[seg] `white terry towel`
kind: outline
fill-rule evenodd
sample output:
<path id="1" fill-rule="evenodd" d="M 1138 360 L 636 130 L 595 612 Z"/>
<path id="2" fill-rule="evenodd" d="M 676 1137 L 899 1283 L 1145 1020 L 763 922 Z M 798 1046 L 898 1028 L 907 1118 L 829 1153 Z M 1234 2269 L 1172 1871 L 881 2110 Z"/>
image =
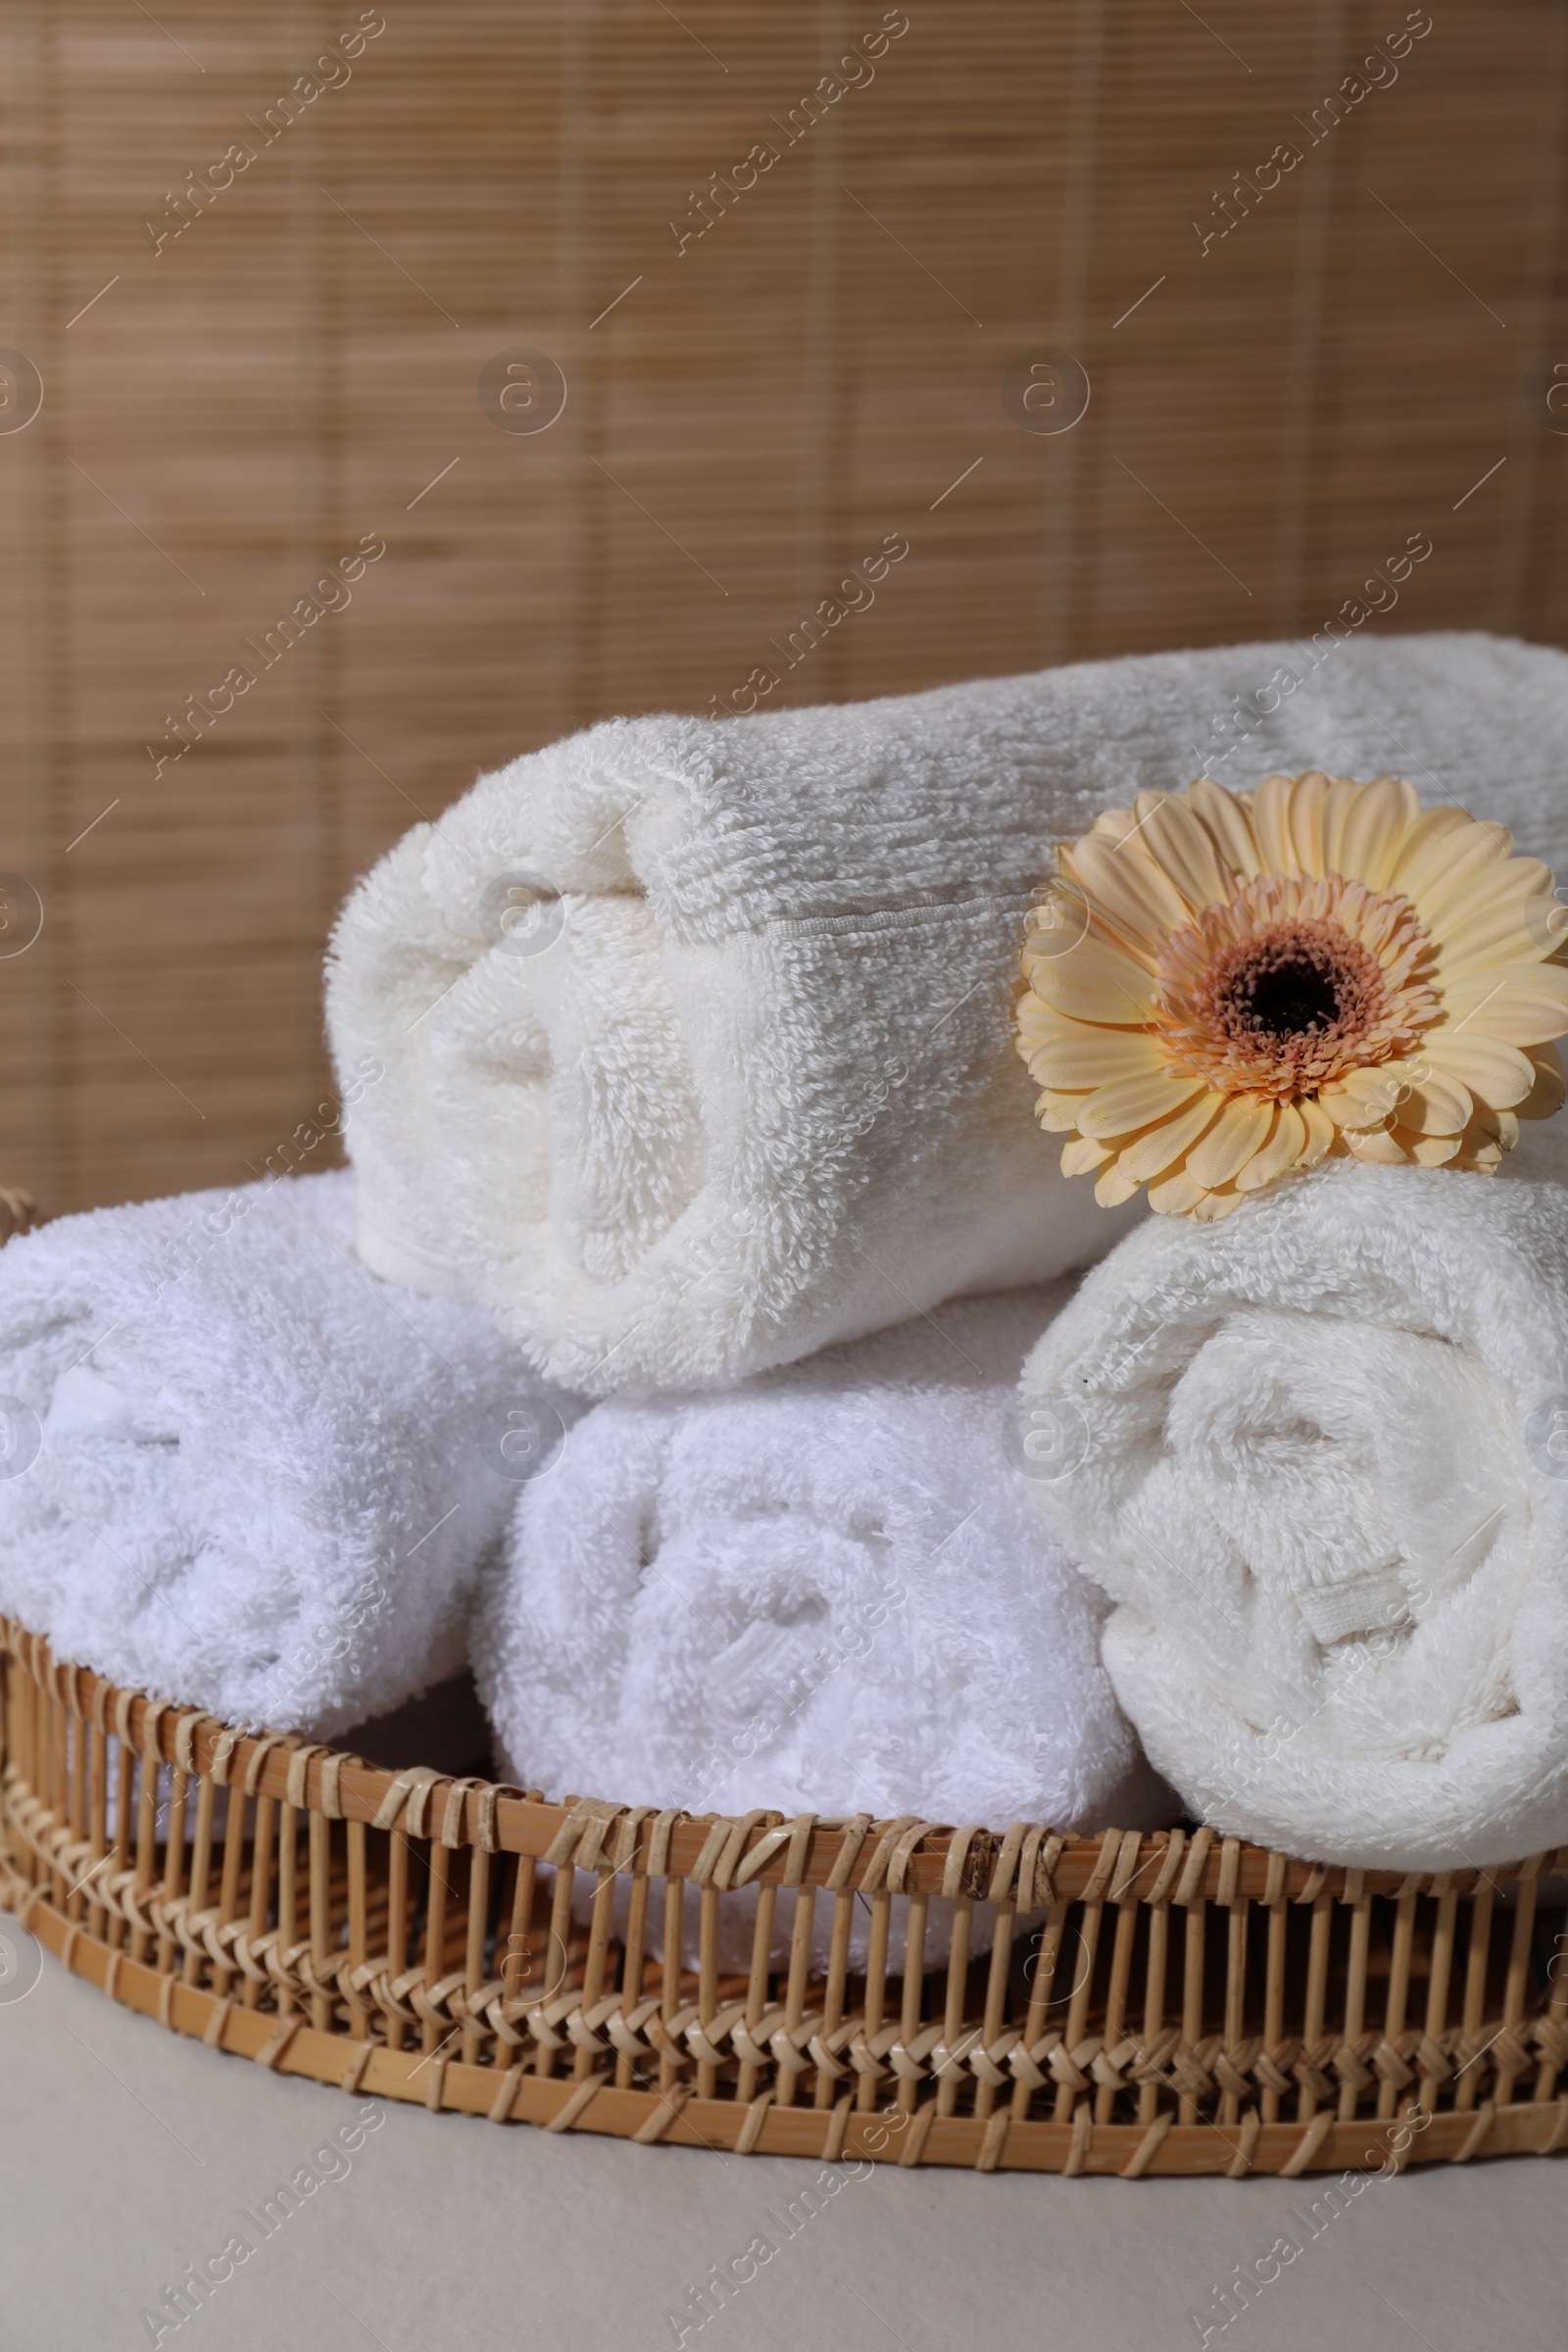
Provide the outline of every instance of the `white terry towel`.
<path id="1" fill-rule="evenodd" d="M 574 1406 L 545 1388 L 480 1309 L 396 1291 L 368 1275 L 353 1254 L 354 1178 L 342 1171 L 65 1217 L 0 1250 L 0 1608 L 50 1641 L 57 1655 L 245 1725 L 272 1724 L 325 1738 L 397 1705 L 463 1664 L 467 1604 L 482 1556 L 500 1535 L 531 1459 L 548 1457 Z"/>
<path id="2" fill-rule="evenodd" d="M 1426 1871 L 1494 1863 L 1568 1841 L 1568 1192 L 1539 1172 L 1564 1163 L 1557 1135 L 1528 1138 L 1502 1175 L 1335 1163 L 1250 1200 L 1222 1227 L 1152 1218 L 1097 1269 L 1029 1357 L 1022 1385 L 1047 1520 L 1118 1604 L 1103 1633 L 1104 1662 L 1152 1758 L 1196 1815 L 1226 1832 L 1325 1863 Z"/>
<path id="3" fill-rule="evenodd" d="M 519 1784 L 735 1815 L 758 1805 L 834 1817 L 860 1812 L 1000 1828 L 1020 1817 L 1064 1830 L 1152 1826 L 1170 1813 L 1111 1694 L 1096 1646 L 1103 1603 L 1039 1524 L 1010 1452 L 1014 1384 L 1025 1348 L 1062 1295 L 1060 1287 L 970 1300 L 721 1396 L 605 1401 L 575 1425 L 555 1467 L 521 1495 L 502 1557 L 484 1579 L 472 1628 L 472 1664 L 511 1777 Z"/>
<path id="4" fill-rule="evenodd" d="M 586 1392 L 718 1385 L 906 1317 L 951 1296 L 1053 1277 L 1105 1250 L 1138 1210 L 1101 1211 L 1038 1134 L 1011 1026 L 1021 927 L 1054 847 L 1145 787 L 1182 787 L 1205 767 L 1240 788 L 1275 769 L 1408 774 L 1425 800 L 1455 799 L 1513 827 L 1523 849 L 1551 858 L 1565 846 L 1548 812 L 1568 777 L 1568 657 L 1474 634 L 1334 642 L 1125 659 L 888 700 L 715 721 L 666 716 L 603 724 L 485 777 L 435 824 L 415 827 L 359 888 L 341 915 L 328 971 L 328 1026 L 342 1070 L 371 1053 L 386 1068 L 348 1122 L 348 1149 L 362 1178 L 359 1249 L 388 1278 L 484 1300 L 554 1376 Z"/>

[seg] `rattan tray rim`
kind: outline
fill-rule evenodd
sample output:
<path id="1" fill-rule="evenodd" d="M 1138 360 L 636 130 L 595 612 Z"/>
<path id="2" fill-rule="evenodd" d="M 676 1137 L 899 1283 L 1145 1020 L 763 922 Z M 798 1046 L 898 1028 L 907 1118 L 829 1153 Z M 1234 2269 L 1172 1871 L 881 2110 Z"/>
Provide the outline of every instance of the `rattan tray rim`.
<path id="1" fill-rule="evenodd" d="M 1119 1900 L 1132 1883 L 1176 1873 L 1176 1883 L 1159 1890 L 1180 1904 L 1194 1901 L 1353 1899 L 1359 1894 L 1471 1891 L 1482 1883 L 1568 1871 L 1568 1846 L 1441 1873 L 1350 1868 L 1287 1856 L 1208 1828 L 1057 1836 L 1045 1825 L 1014 1823 L 1005 1831 L 902 1818 L 790 1816 L 758 1808 L 738 1816 L 700 1814 L 572 1794 L 556 1800 L 501 1783 L 411 1766 L 396 1772 L 293 1733 L 242 1731 L 200 1709 L 122 1689 L 90 1669 L 54 1659 L 47 1641 L 0 1617 L 0 1650 L 9 1649 L 83 1719 L 117 1731 L 137 1751 L 248 1792 L 385 1829 L 402 1822 L 444 1842 L 590 1868 L 612 1859 L 616 1826 L 635 1816 L 643 1852 L 616 1852 L 612 1868 L 648 1867 L 654 1840 L 662 1870 L 698 1885 L 786 1884 L 859 1890 L 875 1876 L 878 1851 L 896 1830 L 891 1882 L 896 1891 L 999 1900 L 1009 1887 L 1026 1911 L 1055 1898 Z M 1018 1874 L 1032 1840 L 1035 1877 L 1027 1888 Z M 789 1846 L 805 1833 L 804 1865 Z"/>
<path id="2" fill-rule="evenodd" d="M 242 1732 L 200 1710 L 146 1696 L 51 1655 L 47 1642 L 0 1617 L 0 1659 L 8 1669 L 0 1855 L 0 1900 L 67 1970 L 167 2028 L 277 2072 L 470 2116 L 737 2152 L 1125 2177 L 1396 2172 L 1408 2164 L 1568 2147 L 1568 1983 L 1530 2009 L 1527 1990 L 1537 1887 L 1568 1863 L 1568 1849 L 1478 1871 L 1426 1875 L 1329 1869 L 1199 1829 L 1069 1838 L 1021 1822 L 1003 1832 L 907 1820 L 701 1816 L 526 1791 L 414 1767 L 394 1772 L 295 1735 Z M 997 1906 L 986 2023 L 963 2010 L 966 1978 L 956 1966 L 929 1973 L 914 1942 L 906 1951 L 902 2017 L 882 2025 L 882 1977 L 862 2018 L 806 2014 L 812 1889 L 881 1907 L 904 1895 L 911 1922 L 943 1895 L 966 1924 L 976 1902 Z M 217 1790 L 227 1789 L 229 1824 L 278 1820 L 278 1890 L 287 1822 L 287 1908 L 248 1951 L 233 1913 L 238 1852 L 221 1905 L 190 1912 L 183 1824 L 159 1872 L 105 1843 L 102 1776 L 109 1739 L 142 1789 L 199 1789 L 210 1840 Z M 656 1878 L 702 1892 L 701 1990 L 639 2003 L 637 1983 L 603 1998 L 614 1886 Z M 550 2002 L 482 1978 L 489 1931 L 502 1977 L 498 1872 L 508 1856 L 532 1920 L 537 1864 L 554 1871 L 556 1924 L 566 1933 L 577 1872 L 598 1886 L 581 1983 Z M 391 1880 L 382 1956 L 366 1958 L 364 1901 L 366 1839 L 378 1834 L 389 1855 L 425 1845 L 431 1889 L 466 1848 L 470 1909 L 466 1973 L 441 1973 L 442 1942 L 409 1967 L 407 1880 Z M 1000 2000 L 1016 1920 L 1042 1910 L 1061 1939 L 1071 1910 L 1091 1958 L 1062 2034 L 1006 2029 Z M 778 1888 L 800 1888 L 787 1997 L 760 1926 L 747 2020 L 718 1997 L 718 1910 L 754 1881 L 769 1907 Z M 1327 1938 L 1337 1916 L 1351 1923 L 1343 2017 L 1329 2025 L 1319 1972 L 1317 2044 L 1284 2032 L 1285 1920 L 1305 1910 Z M 1417 1903 L 1443 1922 L 1444 2003 L 1420 2032 L 1404 2017 Z M 1479 1980 L 1472 1958 L 1463 2032 L 1446 2018 L 1453 1923 L 1462 1897 L 1487 1924 Z M 1384 2026 L 1369 2023 L 1368 1930 L 1380 1897 L 1397 1922 Z M 1245 2017 L 1249 1917 L 1267 1921 L 1271 2026 L 1259 2037 Z M 1500 2024 L 1483 2016 L 1494 1899 L 1517 1888 Z M 334 1928 L 330 1867 L 338 1822 L 362 1871 L 359 1952 L 347 1917 Z M 1204 1921 L 1225 1937 L 1224 2026 L 1204 2003 Z M 1177 1914 L 1187 1917 L 1182 2027 L 1174 2031 L 1164 1961 Z M 1113 1953 L 1101 2034 L 1085 2035 L 1095 1949 Z M 309 1830 L 308 1935 L 297 1937 L 295 1827 Z M 92 1834 L 81 1820 L 89 1745 L 101 1779 Z M 814 2068 L 819 2094 L 810 2106 L 793 2096 Z M 1142 1986 L 1132 1964 L 1145 1919 Z"/>

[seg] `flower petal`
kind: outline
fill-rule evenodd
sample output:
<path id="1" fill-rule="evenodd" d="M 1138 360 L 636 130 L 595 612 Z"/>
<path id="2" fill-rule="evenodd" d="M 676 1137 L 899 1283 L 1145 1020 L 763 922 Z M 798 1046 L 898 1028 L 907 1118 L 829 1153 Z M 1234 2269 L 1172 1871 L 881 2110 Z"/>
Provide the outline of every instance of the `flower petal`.
<path id="1" fill-rule="evenodd" d="M 1274 1103 L 1238 1096 L 1229 1102 L 1219 1118 L 1187 1156 L 1187 1169 L 1195 1181 L 1208 1189 L 1232 1180 L 1269 1137 L 1274 1120 Z"/>
<path id="2" fill-rule="evenodd" d="M 1165 932 L 1184 926 L 1190 913 L 1180 895 L 1134 839 L 1123 849 L 1096 831 L 1057 857 L 1063 871 L 1083 889 L 1097 911 L 1103 911 L 1128 943 L 1152 949 Z"/>
<path id="3" fill-rule="evenodd" d="M 1375 1125 L 1393 1113 L 1413 1082 L 1409 1064 L 1387 1061 L 1348 1069 L 1337 1087 L 1323 1088 L 1322 1097 L 1335 1113 L 1341 1098 L 1347 1105 L 1356 1106 L 1340 1123 L 1354 1126 Z"/>
<path id="4" fill-rule="evenodd" d="M 1183 1107 L 1198 1093 L 1206 1091 L 1200 1078 L 1182 1078 L 1161 1069 L 1098 1087 L 1081 1108 L 1077 1122 L 1084 1135 L 1118 1136 L 1142 1129 Z"/>
<path id="5" fill-rule="evenodd" d="M 1399 1127 L 1424 1136 L 1459 1134 L 1469 1122 L 1475 1107 L 1469 1091 L 1458 1078 L 1426 1065 L 1430 1073 L 1416 1080 L 1413 1073 L 1424 1066 L 1420 1058 L 1403 1066 L 1410 1074 L 1402 1080 L 1395 1104 Z"/>
<path id="6" fill-rule="evenodd" d="M 1393 1090 L 1389 1089 L 1382 1097 L 1351 1088 L 1348 1079 L 1346 1083 L 1323 1086 L 1316 1099 L 1318 1107 L 1332 1122 L 1336 1131 L 1375 1128 L 1384 1124 L 1393 1105 Z M 1363 1076 L 1361 1072 L 1350 1072 L 1349 1077 Z"/>
<path id="7" fill-rule="evenodd" d="M 1060 1163 L 1062 1175 L 1072 1177 L 1097 1170 L 1115 1155 L 1114 1146 L 1100 1139 L 1083 1137 L 1075 1133 L 1063 1148 Z"/>
<path id="8" fill-rule="evenodd" d="M 1473 964 L 1541 960 L 1556 952 L 1562 943 L 1550 871 L 1532 860 L 1518 860 L 1476 877 L 1453 897 L 1443 918 L 1426 918 L 1439 943 L 1439 971 L 1450 975 Z M 1525 942 L 1518 954 L 1507 943 L 1515 935 Z"/>
<path id="9" fill-rule="evenodd" d="M 1531 1058 L 1513 1047 L 1473 1033 L 1458 1033 L 1442 1025 L 1428 1032 L 1421 1041 L 1421 1054 L 1437 1073 L 1454 1076 L 1481 1102 L 1494 1108 L 1508 1108 L 1524 1101 L 1537 1079 Z"/>
<path id="10" fill-rule="evenodd" d="M 1563 1063 L 1554 1046 L 1546 1044 L 1531 1049 L 1527 1056 L 1536 1073 L 1536 1081 L 1529 1096 L 1514 1106 L 1517 1117 L 1536 1119 L 1549 1117 L 1562 1106 L 1566 1091 Z"/>
<path id="11" fill-rule="evenodd" d="M 1521 1047 L 1544 1043 L 1568 1032 L 1568 968 L 1554 964 L 1515 965 L 1462 979 L 1445 988 L 1444 1008 L 1456 1029 L 1473 1027 L 1476 1033 Z"/>
<path id="12" fill-rule="evenodd" d="M 1044 1003 L 1077 1018 L 1119 1025 L 1143 1025 L 1152 1017 L 1154 989 L 1153 976 L 1113 941 L 1090 932 L 1059 956 L 1037 956 L 1032 961 L 1029 975 L 1032 991 Z"/>
<path id="13" fill-rule="evenodd" d="M 1045 1132 L 1072 1133 L 1077 1131 L 1079 1110 L 1088 1099 L 1087 1093 L 1068 1093 L 1047 1088 L 1039 1097 L 1035 1105 L 1035 1116 Z"/>
<path id="14" fill-rule="evenodd" d="M 1387 1127 L 1358 1131 L 1344 1131 L 1344 1141 L 1350 1153 L 1358 1159 L 1383 1164 L 1408 1164 L 1409 1154 Z"/>
<path id="15" fill-rule="evenodd" d="M 1535 857 L 1497 855 L 1497 840 L 1509 838 L 1500 826 L 1473 823 L 1438 844 L 1432 862 L 1438 869 L 1425 880 L 1422 894 L 1432 908 L 1432 919 L 1447 930 L 1470 912 L 1500 896 L 1516 899 L 1539 893 L 1549 898 L 1555 886 L 1552 868 Z M 1477 836 L 1494 854 L 1466 856 L 1470 836 Z M 1445 853 L 1452 863 L 1443 863 Z M 1403 894 L 1414 899 L 1413 889 Z"/>
<path id="16" fill-rule="evenodd" d="M 1307 1125 L 1300 1112 L 1291 1103 L 1283 1102 L 1278 1105 L 1274 1130 L 1233 1180 L 1239 1193 L 1260 1190 L 1288 1172 L 1298 1164 L 1307 1141 Z"/>
<path id="17" fill-rule="evenodd" d="M 1453 1164 L 1459 1168 L 1494 1173 L 1504 1152 L 1514 1148 L 1518 1140 L 1518 1119 L 1511 1113 L 1480 1114 L 1471 1123 L 1460 1140 L 1461 1149 Z"/>
<path id="18" fill-rule="evenodd" d="M 1386 875 L 1403 839 L 1420 814 L 1419 800 L 1411 784 L 1383 775 L 1367 786 L 1345 823 L 1339 869 L 1348 879 L 1360 880 L 1373 890 L 1386 887 Z"/>
<path id="19" fill-rule="evenodd" d="M 1035 997 L 1032 992 L 1026 992 L 1019 1001 L 1016 1009 L 1016 1039 L 1027 1059 L 1045 1042 L 1054 1036 L 1064 1016 Z"/>
<path id="20" fill-rule="evenodd" d="M 1201 1223 L 1217 1223 L 1233 1212 L 1240 1203 L 1243 1196 L 1233 1189 L 1206 1192 L 1191 1212 L 1195 1221 Z"/>
<path id="21" fill-rule="evenodd" d="M 1139 1189 L 1137 1180 L 1126 1172 L 1121 1156 L 1117 1155 L 1104 1166 L 1096 1180 L 1095 1195 L 1098 1204 L 1107 1208 L 1121 1205 L 1133 1197 Z"/>
<path id="22" fill-rule="evenodd" d="M 1433 1167 L 1446 1164 L 1459 1154 L 1464 1137 L 1459 1133 L 1424 1135 L 1402 1125 L 1391 1130 L 1394 1139 L 1416 1165 Z"/>
<path id="23" fill-rule="evenodd" d="M 1296 855 L 1289 820 L 1290 801 L 1294 780 L 1282 774 L 1271 774 L 1260 781 L 1252 797 L 1251 819 L 1264 870 L 1285 874 L 1295 870 Z"/>
<path id="24" fill-rule="evenodd" d="M 1426 808 L 1404 836 L 1389 869 L 1386 886 L 1415 903 L 1425 919 L 1434 919 L 1442 905 L 1482 870 L 1505 860 L 1512 843 L 1504 830 L 1480 824 L 1459 807 L 1443 806 Z"/>
<path id="25" fill-rule="evenodd" d="M 1209 832 L 1183 794 L 1140 792 L 1135 803 L 1145 847 L 1194 909 L 1230 899 L 1232 892 Z"/>
<path id="26" fill-rule="evenodd" d="M 1537 895 L 1549 902 L 1555 884 L 1551 868 L 1539 859 L 1524 858 L 1494 858 L 1478 862 L 1473 869 L 1439 876 L 1418 901 L 1410 894 L 1428 927 L 1447 939 L 1481 912 L 1499 905 L 1521 906 Z M 1454 835 L 1442 847 L 1451 850 L 1457 860 L 1465 846 L 1464 836 Z M 1473 829 L 1484 836 L 1492 829 L 1484 825 Z M 1559 934 L 1547 945 L 1561 944 Z"/>
<path id="27" fill-rule="evenodd" d="M 1052 1024 L 1052 1032 L 1029 1057 L 1030 1072 L 1041 1085 L 1054 1089 L 1103 1089 L 1115 1083 L 1145 1075 L 1160 1078 L 1169 1065 L 1159 1045 L 1146 1029 L 1110 1028 L 1080 1022 L 1043 1006 L 1038 1009 Z"/>
<path id="28" fill-rule="evenodd" d="M 1306 1168 L 1315 1167 L 1330 1153 L 1337 1140 L 1337 1129 L 1334 1121 L 1315 1098 L 1299 1102 L 1297 1106 L 1306 1128 L 1306 1140 L 1299 1163 Z"/>
<path id="29" fill-rule="evenodd" d="M 1346 830 L 1352 812 L 1358 807 L 1365 786 L 1349 779 L 1333 779 L 1323 812 L 1323 853 L 1326 872 L 1348 874 L 1346 858 Z"/>
<path id="30" fill-rule="evenodd" d="M 1158 1213 L 1168 1215 L 1190 1215 L 1205 1195 L 1203 1189 L 1193 1180 L 1184 1169 L 1178 1169 L 1149 1187 L 1150 1205 Z"/>
<path id="31" fill-rule="evenodd" d="M 1395 1117 L 1419 1132 L 1460 1132 L 1472 1114 L 1472 1100 L 1459 1078 L 1440 1074 L 1422 1052 L 1414 1055 L 1348 1071 L 1339 1090 L 1324 1090 L 1326 1096 L 1342 1094 L 1347 1103 L 1361 1105 L 1364 1116 L 1347 1116 L 1344 1125 L 1365 1127 Z"/>
<path id="32" fill-rule="evenodd" d="M 1122 1160 L 1139 1182 L 1147 1182 L 1177 1163 L 1220 1114 L 1229 1099 L 1215 1092 L 1207 1091 L 1195 1102 L 1174 1115 L 1155 1124 L 1124 1146 Z"/>
<path id="33" fill-rule="evenodd" d="M 1448 935 L 1440 939 L 1438 955 L 1430 969 L 1431 984 L 1444 996 L 1455 984 L 1516 965 L 1548 959 L 1557 943 L 1531 929 L 1532 909 L 1545 907 L 1545 901 L 1530 901 L 1523 907 L 1490 910 L 1464 926 L 1464 936 Z"/>
<path id="34" fill-rule="evenodd" d="M 1324 816 L 1332 780 L 1321 770 L 1307 770 L 1296 779 L 1289 798 L 1288 820 L 1295 860 L 1301 872 L 1319 878 L 1328 871 L 1324 856 Z"/>
<path id="35" fill-rule="evenodd" d="M 1260 869 L 1257 847 L 1247 804 L 1208 777 L 1199 779 L 1189 788 L 1188 798 L 1215 843 L 1218 854 L 1239 884 L 1254 878 Z"/>

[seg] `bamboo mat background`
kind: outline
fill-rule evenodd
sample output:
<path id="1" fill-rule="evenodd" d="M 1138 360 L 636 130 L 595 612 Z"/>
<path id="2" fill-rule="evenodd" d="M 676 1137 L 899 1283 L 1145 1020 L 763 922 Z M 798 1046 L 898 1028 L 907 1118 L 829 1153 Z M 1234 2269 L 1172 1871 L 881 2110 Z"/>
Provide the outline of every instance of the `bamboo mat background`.
<path id="1" fill-rule="evenodd" d="M 0 523 L 6 727 L 0 863 L 38 894 L 42 933 L 0 964 L 1 1172 L 54 1210 L 245 1178 L 325 1097 L 318 957 L 346 887 L 420 812 L 436 813 L 485 766 L 611 711 L 721 708 L 759 664 L 780 673 L 772 702 L 858 697 L 1066 660 L 1318 628 L 1413 533 L 1434 548 L 1375 628 L 1481 625 L 1559 642 L 1568 634 L 1568 414 L 1561 276 L 1568 15 L 1551 0 L 1434 0 L 1429 29 L 1325 108 L 1373 48 L 1427 13 L 1347 0 L 1154 0 L 682 1 L 387 0 L 384 9 L 229 0 L 10 0 L 3 14 L 8 215 L 0 342 L 38 369 L 44 405 L 22 430 L 29 378 L 0 360 Z M 523 348 L 564 376 L 566 407 L 547 431 L 501 430 L 478 379 Z M 1088 372 L 1090 408 L 1070 432 L 1026 430 L 1008 372 L 1064 350 Z M 910 551 L 859 609 L 788 665 L 793 631 L 888 534 Z M 270 664 L 265 633 L 365 538 L 386 551 Z M 211 724 L 188 713 L 238 663 L 257 681 Z M 253 156 L 225 189 L 211 168 L 237 142 Z M 858 42 L 836 95 L 802 104 Z M 745 160 L 760 143 L 777 157 L 737 194 Z M 1301 160 L 1259 190 L 1281 141 Z"/>

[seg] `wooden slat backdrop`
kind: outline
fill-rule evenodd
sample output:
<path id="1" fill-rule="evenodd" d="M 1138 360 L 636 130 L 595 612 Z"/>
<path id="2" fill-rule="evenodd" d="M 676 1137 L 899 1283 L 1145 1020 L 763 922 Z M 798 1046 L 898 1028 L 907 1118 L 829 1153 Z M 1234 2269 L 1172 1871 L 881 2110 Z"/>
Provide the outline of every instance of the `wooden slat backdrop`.
<path id="1" fill-rule="evenodd" d="M 1560 297 L 1568 15 L 1552 0 L 1433 0 L 1430 25 L 1329 128 L 1324 100 L 1407 20 L 1399 0 L 906 0 L 906 27 L 793 138 L 791 109 L 885 20 L 879 1 L 385 0 L 384 24 L 283 128 L 265 113 L 361 18 L 353 1 L 160 0 L 10 0 L 4 14 L 10 217 L 0 339 L 41 371 L 42 412 L 0 441 L 6 683 L 0 861 L 39 893 L 42 934 L 0 967 L 1 1172 L 54 1210 L 244 1177 L 323 1096 L 319 951 L 342 892 L 419 811 L 436 812 L 486 765 L 610 711 L 716 708 L 760 663 L 784 670 L 774 701 L 857 697 L 1068 659 L 1317 627 L 1412 532 L 1434 543 L 1384 627 L 1476 624 L 1563 639 L 1566 442 L 1546 397 L 1568 347 Z M 537 435 L 498 430 L 476 393 L 485 364 L 519 346 L 548 353 L 569 385 L 561 419 Z M 1052 349 L 1076 355 L 1093 386 L 1083 421 L 1058 436 L 1024 430 L 1003 399 L 1007 368 Z M 909 543 L 875 598 L 787 671 L 772 649 L 890 532 Z M 366 535 L 386 545 L 339 609 L 266 670 L 246 649 Z M 175 764 L 166 722 L 243 662 L 258 681 Z M 779 158 L 680 249 L 672 228 L 761 141 Z M 204 177 L 234 141 L 256 159 L 155 251 L 186 173 Z M 1260 195 L 1257 172 L 1284 140 L 1301 161 Z"/>

